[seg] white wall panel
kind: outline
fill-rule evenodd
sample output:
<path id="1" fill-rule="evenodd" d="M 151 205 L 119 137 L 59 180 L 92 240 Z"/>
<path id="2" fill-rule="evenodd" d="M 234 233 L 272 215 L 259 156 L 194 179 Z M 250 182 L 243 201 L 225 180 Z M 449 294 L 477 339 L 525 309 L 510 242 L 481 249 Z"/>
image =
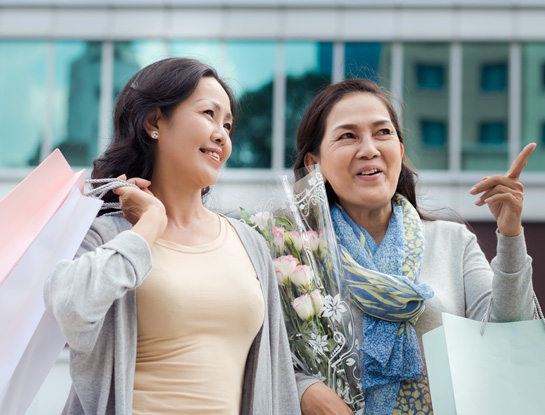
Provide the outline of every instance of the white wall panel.
<path id="1" fill-rule="evenodd" d="M 179 38 L 190 39 L 201 38 L 209 38 L 214 39 L 221 38 L 225 32 L 225 15 L 223 10 L 215 9 L 208 10 L 206 9 L 187 9 L 185 10 L 175 9 L 169 12 L 169 22 L 167 28 L 164 33 L 167 37 L 172 39 Z"/>

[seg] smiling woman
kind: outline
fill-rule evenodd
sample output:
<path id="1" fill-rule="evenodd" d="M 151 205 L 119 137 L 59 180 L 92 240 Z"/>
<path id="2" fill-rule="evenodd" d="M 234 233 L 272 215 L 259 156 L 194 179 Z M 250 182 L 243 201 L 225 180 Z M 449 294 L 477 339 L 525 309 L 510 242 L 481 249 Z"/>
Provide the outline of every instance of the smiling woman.
<path id="1" fill-rule="evenodd" d="M 359 368 L 363 374 L 361 388 L 365 397 L 365 413 L 376 415 L 399 415 L 409 413 L 432 414 L 433 410 L 421 348 L 421 339 L 423 334 L 441 325 L 441 312 L 476 319 L 482 318 L 492 296 L 492 313 L 496 321 L 510 321 L 533 318 L 531 258 L 527 255 L 521 220 L 523 189 L 518 178 L 536 144 L 530 144 L 524 148 L 505 175 L 486 177 L 468 191 L 474 195 L 482 194 L 475 202 L 477 206 L 487 205 L 497 222 L 497 256 L 489 265 L 474 236 L 463 224 L 431 219 L 419 211 L 415 192 L 416 176 L 409 167 L 404 150 L 404 137 L 396 114 L 385 92 L 370 80 L 353 79 L 332 85 L 319 93 L 305 111 L 298 133 L 298 155 L 294 171 L 319 165 L 327 188 L 333 225 L 350 272 L 341 276 L 347 289 L 353 314 L 360 317 L 355 330 L 361 341 Z M 352 270 L 363 269 L 382 273 L 393 282 L 399 281 L 399 287 L 387 290 L 376 286 L 376 295 L 384 305 L 375 306 L 373 312 L 399 300 L 398 292 L 404 291 L 401 283 L 409 283 L 426 308 L 419 317 L 404 318 L 390 314 L 380 318 L 367 313 L 367 305 L 357 293 L 364 276 Z M 308 374 L 299 372 L 297 377 L 303 415 L 347 415 L 353 413 L 335 392 Z"/>
<path id="2" fill-rule="evenodd" d="M 208 414 L 299 414 L 300 410 L 288 343 L 276 287 L 276 278 L 267 247 L 257 233 L 245 225 L 212 212 L 203 205 L 202 197 L 210 186 L 216 183 L 220 170 L 231 154 L 231 138 L 235 115 L 235 104 L 232 92 L 211 67 L 190 59 L 164 59 L 137 72 L 118 95 L 114 115 L 114 139 L 103 155 L 94 162 L 93 178 L 120 178 L 135 186 L 123 186 L 107 197 L 108 201 L 119 201 L 124 217 L 104 215 L 96 219 L 78 252 L 76 259 L 59 263 L 46 282 L 45 297 L 48 310 L 60 325 L 68 341 L 73 386 L 63 413 L 71 414 Z"/>

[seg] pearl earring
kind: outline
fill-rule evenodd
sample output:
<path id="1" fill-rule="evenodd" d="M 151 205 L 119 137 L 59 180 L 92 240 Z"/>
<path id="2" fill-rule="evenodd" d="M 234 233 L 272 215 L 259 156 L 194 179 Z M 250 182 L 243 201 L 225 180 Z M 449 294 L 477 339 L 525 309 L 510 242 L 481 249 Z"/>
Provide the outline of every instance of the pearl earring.
<path id="1" fill-rule="evenodd" d="M 151 136 L 153 139 L 157 139 L 159 136 L 159 135 L 158 131 L 153 131 L 151 134 Z"/>

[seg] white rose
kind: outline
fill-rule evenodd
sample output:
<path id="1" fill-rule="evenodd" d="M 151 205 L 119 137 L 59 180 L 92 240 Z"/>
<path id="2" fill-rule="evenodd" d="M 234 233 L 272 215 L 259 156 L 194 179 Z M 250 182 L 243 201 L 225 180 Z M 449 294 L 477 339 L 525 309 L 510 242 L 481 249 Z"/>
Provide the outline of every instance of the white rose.
<path id="1" fill-rule="evenodd" d="M 275 270 L 277 278 L 278 284 L 282 286 L 289 281 L 293 272 L 296 268 L 299 263 L 298 259 L 290 255 L 286 255 L 278 258 L 273 259 L 273 263 Z"/>
<path id="2" fill-rule="evenodd" d="M 294 299 L 292 306 L 295 310 L 300 318 L 307 321 L 311 320 L 314 315 L 320 316 L 323 306 L 323 300 L 319 290 L 315 290 L 310 294 L 306 293 Z"/>
<path id="3" fill-rule="evenodd" d="M 311 320 L 315 313 L 313 304 L 310 294 L 306 293 L 294 299 L 295 300 L 291 303 L 297 314 L 302 320 Z"/>
<path id="4" fill-rule="evenodd" d="M 269 225 L 269 221 L 271 221 L 271 226 L 274 226 L 274 217 L 273 213 L 269 212 L 257 212 L 256 214 L 251 216 L 250 220 L 258 226 L 261 230 L 265 230 L 267 229 Z"/>
<path id="5" fill-rule="evenodd" d="M 294 284 L 299 287 L 306 287 L 310 289 L 311 284 L 313 276 L 312 268 L 308 265 L 298 265 L 294 270 L 291 275 L 291 279 Z"/>
<path id="6" fill-rule="evenodd" d="M 299 252 L 301 251 L 303 242 L 300 234 L 296 231 L 291 231 L 287 232 L 289 240 L 291 240 L 296 250 Z"/>

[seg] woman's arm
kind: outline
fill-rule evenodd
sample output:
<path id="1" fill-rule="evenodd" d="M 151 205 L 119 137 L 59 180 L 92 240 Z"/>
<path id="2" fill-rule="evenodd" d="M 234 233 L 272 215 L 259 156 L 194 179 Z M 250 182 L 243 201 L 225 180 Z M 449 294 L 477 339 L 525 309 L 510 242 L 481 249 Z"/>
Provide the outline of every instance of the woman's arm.
<path id="1" fill-rule="evenodd" d="M 45 283 L 44 292 L 46 307 L 61 327 L 71 348 L 83 352 L 90 352 L 94 346 L 105 316 L 115 301 L 140 285 L 152 266 L 150 246 L 162 233 L 166 224 L 166 217 L 162 203 L 153 196 L 147 189 L 150 183 L 146 180 L 134 178 L 128 181 L 139 186 L 141 190 L 129 187 L 123 187 L 115 190 L 120 196 L 120 202 L 125 218 L 134 225 L 132 230 L 122 231 L 131 227 L 125 220 L 104 217 L 96 220 L 86 236 L 74 260 L 59 262 Z"/>
<path id="2" fill-rule="evenodd" d="M 60 326 L 72 350 L 87 353 L 93 349 L 106 314 L 116 300 L 125 295 L 128 290 L 135 289 L 143 280 L 151 268 L 152 264 L 149 246 L 143 238 L 129 230 L 122 232 L 103 245 L 102 239 L 104 235 L 111 235 L 115 227 L 112 220 L 107 221 L 98 219 L 88 233 L 78 252 L 79 258 L 70 261 L 66 260 L 59 262 L 45 282 L 44 293 L 46 308 Z"/>
<path id="3" fill-rule="evenodd" d="M 497 254 L 490 264 L 493 272 L 492 287 L 492 319 L 498 321 L 511 321 L 531 318 L 533 309 L 533 299 L 531 258 L 527 254 L 521 222 L 521 217 L 523 205 L 523 187 L 519 179 L 529 157 L 537 145 L 533 143 L 526 146 L 513 162 L 508 172 L 503 176 L 497 175 L 490 177 L 485 177 L 470 190 L 471 194 L 483 193 L 476 202 L 479 207 L 487 204 L 497 223 Z M 466 292 L 470 297 L 468 304 L 469 314 L 473 314 L 472 308 L 482 310 L 482 305 L 486 296 L 490 295 L 477 287 L 466 283 Z M 476 250 L 480 250 L 473 241 L 467 248 L 467 258 L 477 258 Z M 468 267 L 464 266 L 464 277 L 466 277 L 466 267 L 471 274 L 474 261 L 468 259 Z M 479 278 L 468 278 L 475 281 Z M 470 316 L 474 318 L 480 316 Z"/>

